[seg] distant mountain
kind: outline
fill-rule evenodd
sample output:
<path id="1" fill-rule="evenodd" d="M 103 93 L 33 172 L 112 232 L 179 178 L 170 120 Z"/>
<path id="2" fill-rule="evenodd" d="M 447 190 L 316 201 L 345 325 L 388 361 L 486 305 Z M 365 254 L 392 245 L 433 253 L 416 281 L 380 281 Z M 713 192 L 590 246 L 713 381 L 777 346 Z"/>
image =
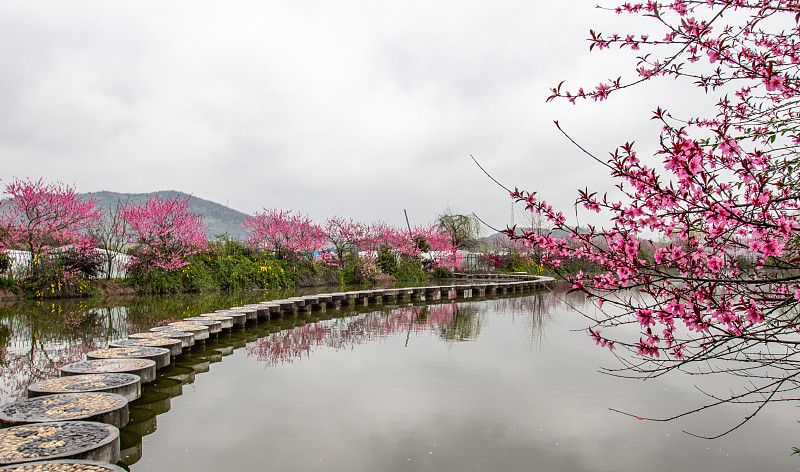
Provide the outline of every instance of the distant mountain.
<path id="1" fill-rule="evenodd" d="M 246 214 L 223 205 L 178 191 L 169 190 L 146 193 L 140 193 L 136 194 L 105 191 L 81 194 L 82 196 L 95 199 L 99 207 L 106 209 L 114 207 L 118 202 L 129 203 L 140 203 L 145 201 L 148 197 L 155 196 L 166 199 L 170 199 L 178 197 L 189 198 L 189 206 L 191 210 L 203 216 L 203 221 L 207 228 L 207 238 L 213 238 L 220 235 L 226 235 L 232 238 L 242 240 L 246 238 L 245 232 L 241 228 Z"/>
<path id="2" fill-rule="evenodd" d="M 504 233 L 500 233 L 498 232 L 480 239 L 480 241 L 490 248 L 496 248 L 501 249 L 505 247 L 509 241 L 508 236 Z M 558 238 L 564 238 L 569 234 L 563 230 L 557 229 L 549 229 L 541 228 L 537 230 L 543 234 L 549 234 Z M 517 227 L 515 231 L 515 235 L 522 235 L 524 231 L 534 231 L 536 228 L 524 227 Z M 578 228 L 578 233 L 584 233 L 588 232 L 585 228 Z"/>

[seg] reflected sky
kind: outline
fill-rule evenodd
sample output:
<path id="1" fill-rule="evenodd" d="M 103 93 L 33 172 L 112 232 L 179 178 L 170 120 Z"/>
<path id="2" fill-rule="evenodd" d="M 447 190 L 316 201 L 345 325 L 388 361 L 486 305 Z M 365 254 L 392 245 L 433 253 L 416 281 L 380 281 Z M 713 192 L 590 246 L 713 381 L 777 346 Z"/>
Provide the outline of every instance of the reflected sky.
<path id="1" fill-rule="evenodd" d="M 686 428 L 703 432 L 719 430 L 740 418 L 745 411 L 727 407 L 686 421 L 660 424 L 639 421 L 608 411 L 613 407 L 654 415 L 687 408 L 703 400 L 686 377 L 677 376 L 648 382 L 623 381 L 597 372 L 598 366 L 613 362 L 606 351 L 596 348 L 584 332 L 577 332 L 586 322 L 571 309 L 546 295 L 441 305 L 428 308 L 428 318 L 420 317 L 421 308 L 394 308 L 316 321 L 317 316 L 301 320 L 299 327 L 264 327 L 257 337 L 211 366 L 208 374 L 198 374 L 166 414 L 158 416 L 158 430 L 143 438 L 143 456 L 130 470 L 244 470 L 461 471 L 465 470 L 518 471 L 663 471 L 686 470 L 724 471 L 795 470 L 800 462 L 789 455 L 796 436 L 796 408 L 778 404 L 735 433 L 715 441 L 694 439 L 680 431 Z M 450 336 L 456 317 L 463 316 L 466 336 Z"/>

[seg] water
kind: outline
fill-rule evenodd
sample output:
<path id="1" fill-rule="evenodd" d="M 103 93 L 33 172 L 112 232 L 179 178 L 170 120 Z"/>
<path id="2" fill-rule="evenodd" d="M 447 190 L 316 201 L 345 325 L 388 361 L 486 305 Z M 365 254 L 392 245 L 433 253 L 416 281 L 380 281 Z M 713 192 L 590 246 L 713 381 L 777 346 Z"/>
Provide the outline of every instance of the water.
<path id="1" fill-rule="evenodd" d="M 721 432 L 748 412 L 729 405 L 683 421 L 664 423 L 642 422 L 607 410 L 611 406 L 649 417 L 673 413 L 701 404 L 705 399 L 692 385 L 698 379 L 677 375 L 646 382 L 618 379 L 596 372 L 616 361 L 578 330 L 586 324 L 580 315 L 550 292 L 521 297 L 409 307 L 388 307 L 287 317 L 236 332 L 178 359 L 132 407 L 132 422 L 123 432 L 124 453 L 132 471 L 217 471 L 221 470 L 364 471 L 723 471 L 800 470 L 800 459 L 789 455 L 796 444 L 798 411 L 793 404 L 774 405 L 738 431 L 713 442 L 689 437 L 682 429 L 703 433 Z M 57 372 L 57 366 L 111 340 L 173 318 L 266 298 L 263 294 L 228 297 L 145 298 L 103 307 L 56 305 L 0 310 L 0 323 L 13 331 L 4 351 L 1 378 L 3 402 L 13 398 L 31 380 Z M 725 392 L 733 380 L 721 378 L 703 384 Z M 573 295 L 569 304 L 587 310 Z"/>

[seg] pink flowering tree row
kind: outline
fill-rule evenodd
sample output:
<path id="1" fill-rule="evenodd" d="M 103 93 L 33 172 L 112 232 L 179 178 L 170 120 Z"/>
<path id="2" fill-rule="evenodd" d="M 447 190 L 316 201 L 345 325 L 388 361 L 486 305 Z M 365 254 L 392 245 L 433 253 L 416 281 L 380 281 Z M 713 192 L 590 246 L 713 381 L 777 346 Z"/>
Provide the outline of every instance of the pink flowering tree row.
<path id="1" fill-rule="evenodd" d="M 381 247 L 387 247 L 398 254 L 414 257 L 420 257 L 421 253 L 432 251 L 435 266 L 454 269 L 460 266 L 461 259 L 447 234 L 433 226 L 413 229 L 410 233 L 407 229 L 395 228 L 382 223 L 366 224 L 347 218 L 337 216 L 330 218 L 323 224 L 317 224 L 307 215 L 289 210 L 265 209 L 247 217 L 243 226 L 248 235 L 247 240 L 254 248 L 271 252 L 280 259 L 306 259 L 321 258 L 336 266 L 342 266 L 346 254 L 359 254 L 363 257 L 373 257 Z"/>
<path id="2" fill-rule="evenodd" d="M 35 269 L 42 256 L 68 246 L 80 252 L 88 253 L 97 249 L 105 250 L 107 274 L 111 272 L 114 257 L 121 251 L 134 251 L 137 261 L 149 267 L 170 270 L 186 265 L 188 257 L 205 246 L 205 233 L 201 217 L 190 210 L 187 199 L 162 199 L 154 196 L 139 204 L 120 204 L 106 211 L 99 209 L 95 201 L 81 197 L 73 187 L 59 183 L 48 183 L 43 180 L 15 179 L 4 186 L 2 208 L 0 212 L 0 245 L 5 248 L 29 251 L 31 271 Z"/>
<path id="3" fill-rule="evenodd" d="M 283 210 L 266 209 L 246 218 L 243 227 L 248 232 L 247 241 L 255 248 L 271 252 L 279 259 L 286 260 L 296 258 L 311 258 L 325 247 L 327 239 L 323 230 L 308 216 L 291 210 Z"/>
<path id="4" fill-rule="evenodd" d="M 649 116 L 661 126 L 656 153 L 643 156 L 632 142 L 623 143 L 603 159 L 572 141 L 606 170 L 617 191 L 612 195 L 586 189 L 578 191 L 577 207 L 608 223 L 583 230 L 535 191 L 513 190 L 511 196 L 560 232 L 522 233 L 509 228 L 508 236 L 525 240 L 543 251 L 541 260 L 556 272 L 567 258 L 582 258 L 600 269 L 595 273 L 566 274 L 575 289 L 592 296 L 599 310 L 588 331 L 598 344 L 615 352 L 623 363 L 624 374 L 649 378 L 678 369 L 700 374 L 725 372 L 745 377 L 730 393 L 711 394 L 708 406 L 731 402 L 752 404 L 755 413 L 772 401 L 798 398 L 798 372 L 793 359 L 799 352 L 797 339 L 800 311 L 800 85 L 800 4 L 795 0 L 752 1 L 744 0 L 626 2 L 612 10 L 618 14 L 642 17 L 651 25 L 646 32 L 589 33 L 590 50 L 604 52 L 613 48 L 631 52 L 635 63 L 629 76 L 610 79 L 591 87 L 568 88 L 563 82 L 552 89 L 549 100 L 602 101 L 626 89 L 666 78 L 675 86 L 695 87 L 712 98 L 709 109 L 697 108 L 692 116 L 673 115 L 667 102 L 660 105 Z M 624 324 L 638 326 L 639 335 L 630 337 L 617 328 Z M 571 140 L 559 123 L 555 127 Z"/>

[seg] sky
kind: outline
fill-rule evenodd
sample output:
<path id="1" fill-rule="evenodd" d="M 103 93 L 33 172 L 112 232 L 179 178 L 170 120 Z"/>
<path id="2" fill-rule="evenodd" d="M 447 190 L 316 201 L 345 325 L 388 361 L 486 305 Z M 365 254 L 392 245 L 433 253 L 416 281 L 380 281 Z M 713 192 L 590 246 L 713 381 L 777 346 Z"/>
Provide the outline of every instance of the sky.
<path id="1" fill-rule="evenodd" d="M 404 224 L 403 210 L 407 208 L 412 224 L 426 224 L 443 211 L 474 212 L 498 228 L 511 223 L 511 201 L 468 159 L 471 153 L 504 184 L 536 191 L 562 209 L 569 210 L 579 188 L 611 189 L 607 174 L 559 134 L 551 121 L 558 120 L 580 142 L 601 156 L 629 139 L 652 147 L 658 131 L 649 120 L 650 112 L 671 90 L 660 85 L 628 91 L 605 103 L 545 103 L 550 87 L 561 81 L 590 87 L 604 79 L 630 73 L 635 59 L 615 52 L 589 53 L 588 30 L 625 31 L 638 26 L 631 19 L 594 8 L 596 0 L 573 0 L 569 2 L 496 0 L 383 2 L 350 0 L 230 1 L 69 1 L 3 0 L 0 9 L 0 178 L 37 177 L 73 184 L 81 192 L 105 190 L 136 193 L 173 188 L 248 212 L 266 208 L 297 209 L 319 220 L 337 214 L 362 220 Z M 525 222 L 518 209 L 515 222 Z"/>

